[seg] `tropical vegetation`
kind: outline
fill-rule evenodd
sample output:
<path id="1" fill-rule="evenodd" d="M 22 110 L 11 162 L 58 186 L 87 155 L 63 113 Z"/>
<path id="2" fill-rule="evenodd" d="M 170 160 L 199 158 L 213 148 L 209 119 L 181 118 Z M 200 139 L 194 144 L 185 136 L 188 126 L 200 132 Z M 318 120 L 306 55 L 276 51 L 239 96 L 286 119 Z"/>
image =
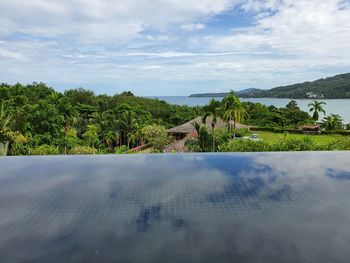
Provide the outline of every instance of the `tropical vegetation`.
<path id="1" fill-rule="evenodd" d="M 0 84 L 0 146 L 1 154 L 20 155 L 33 154 L 37 155 L 46 154 L 79 154 L 102 153 L 114 153 L 117 148 L 126 151 L 144 144 L 150 143 L 158 150 L 169 141 L 164 136 L 164 132 L 168 128 L 179 125 L 200 115 L 202 111 L 200 107 L 192 107 L 172 105 L 160 100 L 133 96 L 132 92 L 125 92 L 111 96 L 105 95 L 97 95 L 92 91 L 81 88 L 68 90 L 63 93 L 58 92 L 43 83 L 35 83 L 28 85 L 17 84 L 13 85 Z M 148 131 L 153 128 L 157 129 L 156 136 Z"/>
<path id="2" fill-rule="evenodd" d="M 233 151 L 248 150 L 251 145 L 256 150 L 260 148 L 265 150 L 272 149 L 277 150 L 276 146 L 266 146 L 269 142 L 265 141 L 257 143 L 242 141 L 242 137 L 249 135 L 247 129 L 237 129 L 236 123 L 242 123 L 254 126 L 258 129 L 273 132 L 294 132 L 299 130 L 302 125 L 312 125 L 316 122 L 324 132 L 332 133 L 337 132 L 342 132 L 346 134 L 345 129 L 350 129 L 350 125 L 345 125 L 339 115 L 330 114 L 319 122 L 319 113 L 323 112 L 322 102 L 315 101 L 310 106 L 311 116 L 299 108 L 296 102 L 292 100 L 284 107 L 280 108 L 249 102 L 241 102 L 235 93 L 231 92 L 221 101 L 211 100 L 209 104 L 203 107 L 195 107 L 172 105 L 160 100 L 135 96 L 130 92 L 124 92 L 116 95 L 96 94 L 92 91 L 81 88 L 71 89 L 61 93 L 43 83 L 35 83 L 24 85 L 18 83 L 14 85 L 0 84 L 0 155 L 90 154 L 103 153 L 128 153 L 137 152 L 149 146 L 155 152 L 161 152 L 165 145 L 169 144 L 173 139 L 169 137 L 167 129 L 180 125 L 201 115 L 204 122 L 210 119 L 211 126 L 208 130 L 205 125 L 196 124 L 195 128 L 198 136 L 189 138 L 186 143 L 187 148 L 192 151 L 206 152 L 213 151 Z M 319 147 L 309 146 L 313 149 L 343 149 L 347 147 L 347 141 L 338 140 L 331 145 Z M 286 138 L 279 149 L 294 149 Z M 224 120 L 227 124 L 225 128 L 216 128 L 215 124 L 219 119 Z M 307 142 L 300 142 L 303 146 Z M 301 140 L 300 137 L 292 140 Z M 301 146 L 297 149 L 306 149 Z"/>
<path id="3" fill-rule="evenodd" d="M 313 112 L 312 118 L 316 123 L 319 119 L 319 113 L 321 113 L 326 114 L 326 113 L 322 105 L 325 105 L 325 102 L 314 100 L 313 102 L 308 104 L 308 105 L 310 108 L 310 112 Z"/>
<path id="4" fill-rule="evenodd" d="M 229 132 L 233 132 L 233 138 L 235 138 L 236 132 L 236 126 L 237 122 L 241 122 L 241 121 L 244 117 L 248 115 L 246 110 L 242 103 L 240 101 L 236 94 L 232 91 L 229 94 L 223 98 L 223 108 L 224 110 L 223 119 L 227 121 L 228 122 Z"/>
<path id="5" fill-rule="evenodd" d="M 220 102 L 215 100 L 216 99 L 211 99 L 208 105 L 204 106 L 204 113 L 202 121 L 203 121 L 204 124 L 209 116 L 211 118 L 212 134 L 212 150 L 215 151 L 215 128 L 217 121 L 218 118 L 220 114 Z"/>

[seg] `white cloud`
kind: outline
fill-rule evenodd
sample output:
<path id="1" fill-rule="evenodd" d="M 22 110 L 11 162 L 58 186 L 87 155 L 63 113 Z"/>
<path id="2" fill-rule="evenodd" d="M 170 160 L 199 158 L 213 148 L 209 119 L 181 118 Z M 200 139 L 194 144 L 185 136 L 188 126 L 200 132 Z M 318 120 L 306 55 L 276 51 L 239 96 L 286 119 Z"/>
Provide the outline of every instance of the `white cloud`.
<path id="1" fill-rule="evenodd" d="M 195 80 L 213 88 L 217 82 L 233 83 L 245 87 L 269 88 L 275 86 L 324 77 L 329 72 L 341 73 L 350 69 L 350 8 L 349 1 L 287 0 L 156 0 L 152 1 L 138 0 L 99 1 L 69 0 L 54 1 L 38 0 L 26 1 L 18 0 L 0 0 L 0 76 L 3 81 L 14 82 L 45 81 L 49 83 L 63 82 L 80 85 L 87 83 L 129 83 L 133 86 L 134 81 L 161 81 L 186 83 L 189 88 Z M 251 17 L 252 23 L 245 27 L 226 29 L 228 24 L 236 20 L 228 14 L 236 4 L 242 2 L 242 10 Z M 226 11 L 222 28 L 212 27 L 212 17 Z M 203 36 L 204 32 L 213 32 L 212 35 Z M 205 27 L 201 34 L 195 33 Z"/>
<path id="2" fill-rule="evenodd" d="M 158 65 L 151 65 L 149 66 L 145 66 L 141 68 L 144 70 L 152 70 L 161 69 L 162 67 Z"/>
<path id="3" fill-rule="evenodd" d="M 192 23 L 188 24 L 185 24 L 181 26 L 181 28 L 182 30 L 191 32 L 192 31 L 196 31 L 204 29 L 206 26 L 205 24 L 199 23 Z"/>
<path id="4" fill-rule="evenodd" d="M 84 42 L 110 43 L 118 40 L 129 40 L 133 37 L 147 28 L 164 28 L 172 24 L 178 23 L 190 22 L 199 17 L 215 15 L 227 9 L 237 2 L 237 0 L 219 0 L 215 1 L 209 0 L 158 0 L 150 1 L 128 0 L 109 1 L 95 0 L 88 1 L 78 0 L 56 0 L 52 1 L 40 0 L 23 1 L 21 0 L 0 0 L 1 7 L 0 12 L 1 20 L 12 33 L 22 33 L 53 37 L 61 36 L 81 40 Z M 1 29 L 0 34 L 5 32 Z"/>
<path id="5" fill-rule="evenodd" d="M 258 13 L 263 12 L 268 10 L 273 11 L 277 9 L 279 5 L 281 5 L 283 1 L 281 0 L 246 0 L 242 6 L 242 8 L 248 11 Z"/>
<path id="6" fill-rule="evenodd" d="M 248 50 L 271 50 L 289 55 L 335 57 L 350 56 L 350 46 L 348 45 L 350 38 L 350 7 L 346 5 L 339 6 L 340 1 L 336 0 L 325 1 L 321 2 L 317 0 L 300 0 L 296 1 L 287 0 L 283 1 L 265 1 L 257 3 L 257 1 L 250 1 L 245 5 L 248 10 L 254 9 L 261 10 L 271 9 L 275 12 L 261 18 L 258 13 L 256 25 L 252 27 L 235 32 L 231 36 L 215 37 L 206 38 L 213 50 Z"/>
<path id="7" fill-rule="evenodd" d="M 0 57 L 12 59 L 18 60 L 22 60 L 26 57 L 24 55 L 18 52 L 14 52 L 9 50 L 3 49 L 0 46 Z"/>

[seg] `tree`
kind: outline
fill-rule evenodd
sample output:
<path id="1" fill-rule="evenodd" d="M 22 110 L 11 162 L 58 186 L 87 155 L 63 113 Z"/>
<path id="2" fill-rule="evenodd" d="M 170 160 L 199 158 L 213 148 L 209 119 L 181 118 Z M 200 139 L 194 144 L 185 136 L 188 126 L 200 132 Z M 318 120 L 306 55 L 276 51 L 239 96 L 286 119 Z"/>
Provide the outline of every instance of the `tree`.
<path id="1" fill-rule="evenodd" d="M 67 149 L 70 150 L 74 148 L 79 144 L 80 140 L 77 136 L 77 133 L 75 129 L 71 128 L 70 127 L 67 131 L 67 133 L 64 137 L 62 141 L 63 142 L 59 144 L 64 146 L 64 154 L 67 154 Z"/>
<path id="2" fill-rule="evenodd" d="M 70 102 L 66 97 L 63 97 L 59 99 L 58 106 L 59 113 L 63 115 L 64 125 L 64 135 L 66 139 L 70 128 L 77 119 L 78 115 L 78 113 L 76 109 Z M 67 147 L 65 144 L 64 149 L 64 154 L 67 154 Z"/>
<path id="3" fill-rule="evenodd" d="M 120 96 L 125 96 L 134 97 L 134 94 L 130 91 L 125 91 L 121 93 Z"/>
<path id="4" fill-rule="evenodd" d="M 214 153 L 215 151 L 215 128 L 217 121 L 218 117 L 220 117 L 220 102 L 215 100 L 216 99 L 211 99 L 208 105 L 204 106 L 203 111 L 204 109 L 204 114 L 202 120 L 203 123 L 206 123 L 207 118 L 209 117 L 211 118 L 212 134 L 212 146 Z"/>
<path id="5" fill-rule="evenodd" d="M 211 146 L 212 140 L 212 138 L 208 131 L 204 126 L 200 124 L 195 122 L 193 125 L 198 135 L 196 138 L 191 138 L 187 140 L 186 141 L 185 145 L 192 151 L 197 152 L 208 152 Z"/>
<path id="6" fill-rule="evenodd" d="M 87 104 L 91 105 L 96 106 L 95 99 L 95 95 L 93 91 L 84 89 L 83 88 L 79 88 L 77 89 L 73 89 L 65 91 L 64 94 L 67 98 L 69 98 L 72 104 L 74 105 L 83 104 Z"/>
<path id="7" fill-rule="evenodd" d="M 127 143 L 128 148 L 130 148 L 130 141 L 128 138 L 128 136 L 130 136 L 134 130 L 137 124 L 136 121 L 135 114 L 134 112 L 129 110 L 130 111 L 127 111 L 123 112 L 119 121 L 120 126 L 122 131 L 124 135 L 125 140 Z"/>
<path id="8" fill-rule="evenodd" d="M 233 137 L 235 140 L 236 128 L 236 122 L 240 122 L 247 114 L 247 112 L 237 96 L 232 90 L 223 100 L 224 108 L 225 112 L 223 116 L 226 121 L 228 121 L 229 127 L 229 131 L 231 134 L 232 130 L 232 121 L 234 122 L 233 125 Z"/>
<path id="9" fill-rule="evenodd" d="M 26 137 L 21 134 L 20 132 L 11 130 L 10 127 L 10 123 L 13 119 L 11 114 L 5 109 L 5 103 L 2 99 L 0 102 L 0 156 L 4 155 L 8 155 L 7 154 L 9 148 L 10 142 L 12 143 L 13 151 L 14 152 L 23 144 L 27 142 L 27 141 Z"/>
<path id="10" fill-rule="evenodd" d="M 0 104 L 0 156 L 3 156 L 7 154 L 9 142 L 7 137 L 6 135 L 6 131 L 10 122 L 11 118 L 11 115 L 5 111 L 5 106 L 3 101 L 1 99 Z"/>
<path id="11" fill-rule="evenodd" d="M 335 130 L 339 130 L 343 129 L 343 121 L 341 117 L 339 115 L 335 114 L 331 114 L 331 115 L 324 118 L 322 123 L 321 126 L 327 130 L 330 131 Z"/>
<path id="12" fill-rule="evenodd" d="M 317 122 L 319 118 L 319 113 L 322 112 L 324 114 L 326 114 L 325 110 L 323 109 L 322 105 L 326 105 L 326 103 L 321 101 L 314 100 L 313 102 L 308 104 L 308 107 L 310 107 L 310 112 L 313 112 L 313 116 L 312 117 L 315 122 Z"/>
<path id="13" fill-rule="evenodd" d="M 61 138 L 64 133 L 62 132 L 64 125 L 64 119 L 63 115 L 59 113 L 58 107 L 56 101 L 52 101 L 52 98 L 47 98 L 38 100 L 35 104 L 25 105 L 24 107 L 28 115 L 28 122 L 30 126 L 30 131 L 32 134 L 41 136 L 43 139 L 38 142 L 41 144 L 51 144 L 53 140 L 57 138 Z M 42 137 L 44 134 L 46 138 Z"/>
<path id="14" fill-rule="evenodd" d="M 164 146 L 168 144 L 170 140 L 168 133 L 165 127 L 160 125 L 149 125 L 145 126 L 142 130 L 142 133 L 146 141 L 150 143 L 154 149 L 156 151 L 161 152 Z"/>
<path id="15" fill-rule="evenodd" d="M 85 141 L 88 146 L 95 147 L 99 142 L 98 133 L 99 127 L 96 125 L 91 124 L 89 125 L 88 126 L 88 130 L 81 136 L 83 137 Z"/>
<path id="16" fill-rule="evenodd" d="M 5 107 L 5 103 L 2 99 L 0 102 L 0 128 L 1 130 L 6 128 L 8 127 L 10 122 L 12 118 L 12 115 L 8 112 L 6 111 Z"/>
<path id="17" fill-rule="evenodd" d="M 297 110 L 299 111 L 300 109 L 296 101 L 295 100 L 291 100 L 286 106 L 287 109 L 293 110 Z"/>
<path id="18" fill-rule="evenodd" d="M 116 134 L 111 131 L 107 131 L 109 132 L 104 133 L 103 140 L 107 145 L 110 152 L 112 152 L 113 144 L 114 141 L 116 137 Z"/>

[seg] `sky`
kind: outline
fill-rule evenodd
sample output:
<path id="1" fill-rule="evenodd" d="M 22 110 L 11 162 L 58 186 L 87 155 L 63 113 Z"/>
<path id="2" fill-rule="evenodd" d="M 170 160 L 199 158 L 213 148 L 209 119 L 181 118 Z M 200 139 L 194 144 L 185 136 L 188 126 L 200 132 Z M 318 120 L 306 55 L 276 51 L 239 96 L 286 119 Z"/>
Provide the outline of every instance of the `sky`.
<path id="1" fill-rule="evenodd" d="M 82 87 L 93 90 L 97 93 L 114 94 L 129 90 L 138 95 L 147 96 L 188 95 L 193 93 L 214 92 L 252 88 L 266 89 L 350 72 L 350 0 L 246 0 L 50 0 L 0 0 L 0 82 L 11 83 L 44 82 L 60 91 L 73 88 Z"/>

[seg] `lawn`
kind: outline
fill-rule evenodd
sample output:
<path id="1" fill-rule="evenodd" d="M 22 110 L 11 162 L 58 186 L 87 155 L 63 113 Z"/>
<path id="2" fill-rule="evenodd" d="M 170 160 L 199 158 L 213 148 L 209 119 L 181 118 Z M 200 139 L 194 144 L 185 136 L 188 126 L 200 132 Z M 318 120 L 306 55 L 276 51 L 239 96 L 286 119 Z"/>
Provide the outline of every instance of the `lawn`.
<path id="1" fill-rule="evenodd" d="M 296 138 L 300 139 L 306 137 L 310 137 L 316 144 L 323 145 L 328 144 L 335 141 L 345 139 L 346 137 L 347 136 L 339 135 L 314 135 L 294 134 L 288 134 L 287 136 L 290 138 Z M 251 134 L 259 134 L 260 138 L 262 138 L 264 142 L 269 142 L 274 143 L 279 141 L 284 138 L 285 134 L 281 133 L 276 133 L 264 131 L 252 131 Z"/>

